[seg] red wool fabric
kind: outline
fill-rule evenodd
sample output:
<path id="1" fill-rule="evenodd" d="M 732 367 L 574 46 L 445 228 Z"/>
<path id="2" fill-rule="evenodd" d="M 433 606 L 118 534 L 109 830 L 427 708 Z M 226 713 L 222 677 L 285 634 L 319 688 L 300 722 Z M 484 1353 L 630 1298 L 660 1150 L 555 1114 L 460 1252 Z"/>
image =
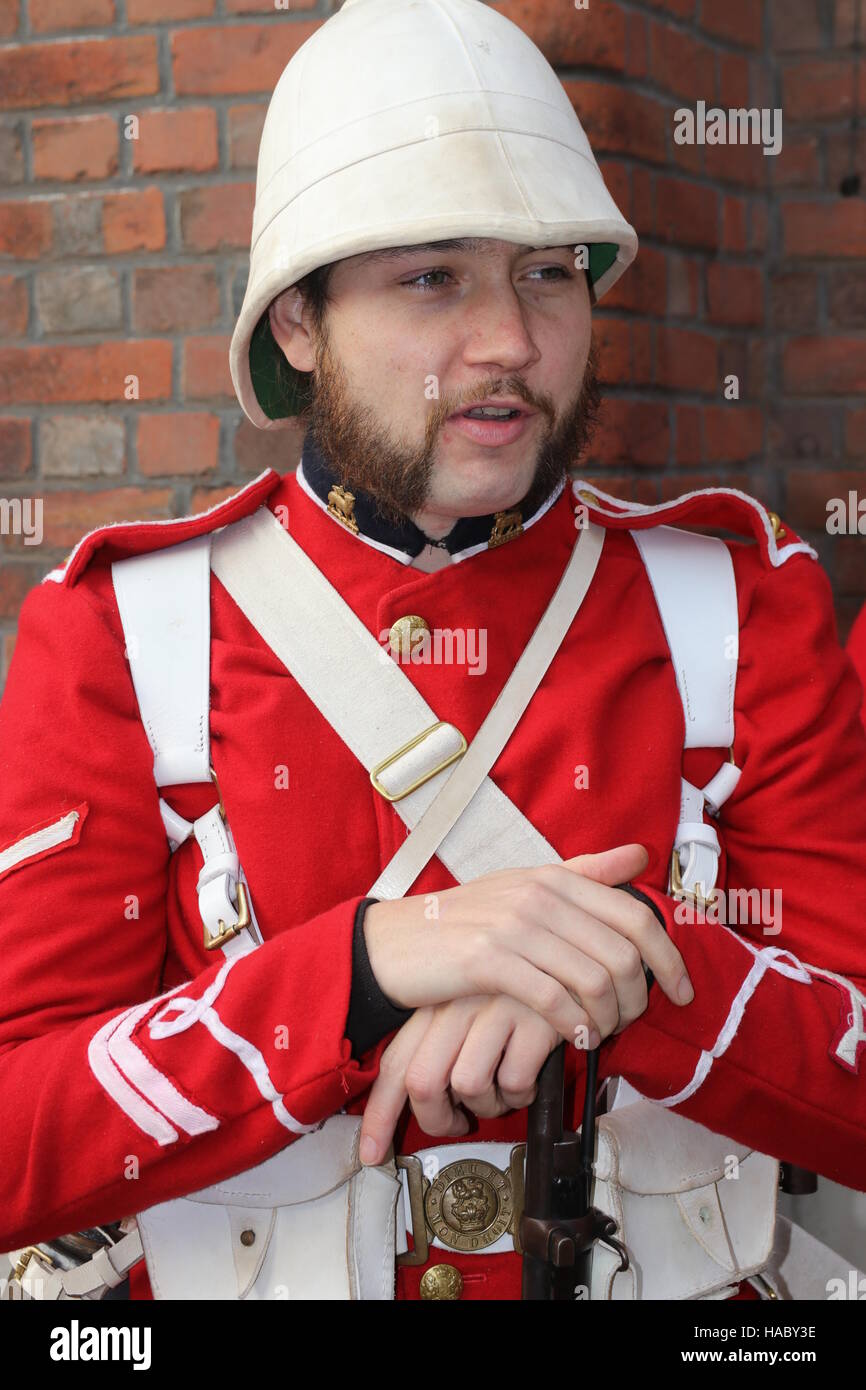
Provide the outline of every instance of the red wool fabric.
<path id="1" fill-rule="evenodd" d="M 565 858 L 637 840 L 649 850 L 649 865 L 638 885 L 658 903 L 695 984 L 693 1004 L 677 1008 L 654 984 L 645 1014 L 602 1047 L 600 1077 L 621 1075 L 653 1100 L 676 1096 L 715 1049 L 707 1074 L 676 1110 L 735 1140 L 866 1191 L 866 1091 L 862 1083 L 862 1043 L 847 1067 L 834 1051 L 853 1002 L 848 988 L 811 973 L 805 982 L 766 968 L 724 1050 L 718 1040 L 759 952 L 769 946 L 866 987 L 866 735 L 860 721 L 861 687 L 836 638 L 829 583 L 816 561 L 801 551 L 774 565 L 755 505 L 711 491 L 635 519 L 589 512 L 607 531 L 599 568 L 570 632 L 490 776 Z M 405 614 L 420 613 L 432 627 L 487 629 L 487 668 L 479 675 L 458 664 L 406 664 L 402 669 L 436 712 L 472 739 L 542 615 L 576 541 L 572 488 L 518 538 L 428 575 L 405 566 L 350 534 L 302 492 L 293 475 L 268 471 L 229 503 L 177 530 L 146 525 L 108 528 L 77 550 L 74 564 L 27 595 L 0 715 L 0 846 L 87 803 L 80 834 L 48 855 L 25 860 L 0 878 L 0 1114 L 0 1250 L 119 1218 L 210 1184 L 265 1160 L 294 1139 L 238 1057 L 199 1023 L 173 1036 L 152 1038 L 147 1024 L 175 988 L 196 999 L 221 975 L 224 957 L 204 950 L 195 886 L 202 855 L 192 838 L 171 855 L 159 811 L 151 750 L 139 718 L 111 581 L 110 560 L 225 525 L 265 501 L 375 637 Z M 356 1060 L 344 1032 L 350 992 L 352 930 L 356 907 L 406 836 L 402 820 L 372 788 L 368 775 L 213 577 L 211 597 L 211 754 L 265 944 L 230 968 L 214 1004 L 224 1025 L 259 1049 L 285 1110 L 304 1126 L 363 1106 L 388 1038 Z M 720 813 L 721 884 L 783 892 L 782 931 L 680 923 L 665 889 L 684 776 L 701 786 L 717 771 L 725 750 L 683 750 L 683 715 L 663 628 L 629 524 L 731 528 L 741 627 L 734 751 L 742 779 Z M 196 1108 L 208 1125 L 193 1133 L 164 1123 L 159 1140 L 134 1118 L 154 1095 L 133 1085 L 123 1107 L 111 1092 L 108 1041 L 116 1019 L 142 1004 L 128 1041 L 141 1072 Z M 520 1258 L 433 1252 L 463 1273 L 466 1299 L 519 1297 Z M 215 804 L 212 785 L 165 788 L 166 800 L 190 820 Z M 526 1110 L 472 1125 L 478 1139 L 525 1139 Z M 572 1047 L 566 1067 L 571 1124 L 577 1124 L 583 1094 L 584 1056 Z M 405 1111 L 394 1142 L 399 1153 L 449 1141 L 423 1133 Z M 422 895 L 455 885 L 436 857 L 411 887 Z M 421 1270 L 399 1270 L 397 1298 L 416 1299 Z M 143 1264 L 131 1273 L 132 1297 L 150 1296 Z M 589 768 L 589 787 L 574 786 L 579 766 Z M 289 1029 L 289 1048 L 274 1045 L 282 1025 Z"/>

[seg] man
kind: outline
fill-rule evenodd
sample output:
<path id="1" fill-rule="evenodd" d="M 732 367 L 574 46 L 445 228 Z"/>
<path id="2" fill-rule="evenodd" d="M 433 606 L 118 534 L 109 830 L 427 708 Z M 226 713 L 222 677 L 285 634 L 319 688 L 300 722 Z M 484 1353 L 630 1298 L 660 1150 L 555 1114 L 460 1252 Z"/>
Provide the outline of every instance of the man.
<path id="1" fill-rule="evenodd" d="M 273 96 L 260 151 L 250 279 L 230 355 L 239 400 L 255 425 L 278 428 L 300 407 L 309 425 L 298 475 L 267 472 L 205 517 L 98 529 L 26 599 L 0 720 L 0 972 L 0 1103 L 14 1122 L 0 1138 L 0 1248 L 9 1249 L 168 1204 L 281 1154 L 303 1154 L 332 1117 L 360 1115 L 363 1164 L 431 1155 L 444 1175 L 443 1142 L 518 1145 L 542 1062 L 566 1038 L 569 1119 L 578 1119 L 586 1048 L 602 1042 L 600 1071 L 734 1142 L 865 1187 L 866 1105 L 859 1075 L 866 948 L 856 903 L 866 885 L 866 765 L 855 678 L 832 633 L 830 589 L 810 550 L 750 498 L 712 488 L 662 508 L 636 508 L 568 485 L 597 401 L 591 350 L 591 304 L 625 269 L 636 250 L 555 75 L 521 31 L 477 0 L 349 0 L 290 63 Z M 125 568 L 166 547 L 190 557 L 203 536 L 213 542 L 207 714 L 219 809 L 234 838 L 214 848 L 192 825 L 218 830 L 213 784 L 164 771 L 143 717 L 147 613 L 132 621 Z M 642 550 L 660 523 L 739 530 L 754 542 L 719 546 L 737 587 L 731 639 L 739 649 L 732 749 L 683 739 L 683 704 Z M 410 842 L 401 815 L 422 783 L 450 785 L 561 592 L 563 573 L 603 541 L 584 592 L 479 793 L 507 829 L 485 872 L 457 823 L 399 892 L 384 880 Z M 397 1297 L 519 1297 L 520 1255 L 484 1218 L 474 1149 L 445 1193 L 428 1260 L 398 1266 Z M 295 663 L 284 663 L 234 595 L 233 540 L 262 517 L 305 584 L 324 574 L 341 602 L 300 631 Z M 727 887 L 784 891 L 783 927 L 684 922 L 669 876 L 690 874 L 694 852 Z M 433 768 L 393 733 L 377 705 L 380 673 L 400 699 L 421 697 L 463 744 Z M 304 603 L 262 559 L 250 586 L 274 619 L 304 622 Z M 718 837 L 700 802 L 673 868 L 684 776 L 692 788 L 725 782 Z M 346 655 L 358 622 L 384 649 L 366 688 Z M 213 933 L 247 943 L 254 924 L 262 943 L 214 962 Z M 387 55 L 387 88 L 373 91 L 364 57 Z M 419 758 L 422 780 L 392 782 L 396 757 Z M 371 735 L 392 755 L 367 766 L 358 750 Z M 397 1249 L 420 1249 L 398 1206 Z M 142 1262 L 130 1271 L 133 1297 L 151 1293 Z M 231 880 L 232 890 L 211 914 L 208 888 Z M 310 695 L 309 664 L 323 657 L 327 676 Z M 352 724 L 338 735 L 324 709 Z M 200 1297 L 211 1273 L 189 1277 Z"/>

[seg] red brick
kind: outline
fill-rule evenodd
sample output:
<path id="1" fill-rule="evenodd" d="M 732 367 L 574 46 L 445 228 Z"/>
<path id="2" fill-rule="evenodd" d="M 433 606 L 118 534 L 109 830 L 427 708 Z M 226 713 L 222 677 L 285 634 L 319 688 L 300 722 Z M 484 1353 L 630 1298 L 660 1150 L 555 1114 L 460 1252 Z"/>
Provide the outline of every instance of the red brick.
<path id="1" fill-rule="evenodd" d="M 769 10 L 771 30 L 771 47 L 773 52 L 780 53 L 799 51 L 815 52 L 824 45 L 819 10 L 819 0 L 769 0 Z"/>
<path id="2" fill-rule="evenodd" d="M 634 78 L 647 76 L 649 59 L 648 24 L 646 17 L 636 12 L 628 14 L 627 21 L 626 71 L 628 76 Z"/>
<path id="3" fill-rule="evenodd" d="M 111 26 L 116 21 L 114 0 L 63 0 L 59 5 L 57 0 L 29 0 L 29 15 L 30 27 L 34 33 L 39 33 L 80 28 Z"/>
<path id="4" fill-rule="evenodd" d="M 12 564 L 6 562 L 0 570 L 0 619 L 15 619 L 27 594 L 41 576 L 36 573 L 34 566 L 22 563 Z M 4 549 L 10 553 L 19 550 L 22 555 L 32 554 L 34 550 L 40 548 L 30 544 L 25 546 L 23 536 L 19 537 L 11 534 L 4 537 Z M 43 535 L 45 529 L 43 507 Z"/>
<path id="5" fill-rule="evenodd" d="M 668 290 L 666 312 L 670 317 L 693 317 L 697 316 L 700 292 L 700 267 L 694 258 L 690 258 L 675 252 L 669 252 L 668 257 Z"/>
<path id="6" fill-rule="evenodd" d="M 656 382 L 659 386 L 686 391 L 711 392 L 720 389 L 717 346 L 713 338 L 700 332 L 664 326 L 658 328 L 657 341 Z"/>
<path id="7" fill-rule="evenodd" d="M 694 144 L 679 144 L 673 141 L 671 147 L 671 155 L 676 169 L 691 174 L 701 174 L 704 169 L 704 158 L 705 146 Z"/>
<path id="8" fill-rule="evenodd" d="M 631 401 L 616 397 L 609 397 L 605 402 L 592 443 L 592 456 L 608 463 L 626 463 L 638 466 L 658 466 L 667 463 L 670 443 L 670 430 L 667 405 L 660 402 Z"/>
<path id="9" fill-rule="evenodd" d="M 849 116 L 854 107 L 854 66 L 849 58 L 817 58 L 813 56 L 790 64 L 783 73 L 783 106 L 785 120 L 819 120 Z"/>
<path id="10" fill-rule="evenodd" d="M 629 382 L 631 375 L 631 337 L 628 321 L 599 315 L 595 320 L 593 328 L 593 336 L 599 352 L 599 365 L 600 379 L 604 385 L 621 385 Z"/>
<path id="11" fill-rule="evenodd" d="M 834 272 L 830 278 L 827 299 L 829 320 L 832 324 L 847 327 L 866 327 L 866 270 L 858 266 L 854 269 Z"/>
<path id="12" fill-rule="evenodd" d="M 47 254 L 52 244 L 52 226 L 51 209 L 48 201 L 23 201 L 0 202 L 0 254 L 13 256 L 17 259 L 36 260 Z"/>
<path id="13" fill-rule="evenodd" d="M 0 37 L 11 37 L 18 31 L 20 18 L 20 0 L 0 0 Z"/>
<path id="14" fill-rule="evenodd" d="M 724 3 L 703 3 L 701 10 L 701 26 L 714 35 L 728 40 L 737 45 L 757 48 L 761 46 L 763 6 L 755 3 L 755 0 L 724 0 Z"/>
<path id="15" fill-rule="evenodd" d="M 181 235 L 184 246 L 196 251 L 214 251 L 224 247 L 235 247 L 248 251 L 251 239 L 255 189 L 254 183 L 235 183 L 224 185 L 209 185 L 186 190 L 179 195 Z"/>
<path id="16" fill-rule="evenodd" d="M 68 106 L 86 102 L 114 101 L 131 96 L 154 94 L 159 91 L 156 38 L 152 35 L 123 38 L 95 38 L 5 47 L 0 50 L 0 108 L 11 109 L 45 106 Z"/>
<path id="17" fill-rule="evenodd" d="M 866 339 L 856 338 L 810 336 L 790 340 L 785 346 L 783 356 L 783 374 L 786 390 L 796 394 L 855 394 L 866 391 Z"/>
<path id="18" fill-rule="evenodd" d="M 623 71 L 625 67 L 626 43 L 626 26 L 625 17 L 619 5 L 613 2 L 594 7 L 591 0 L 588 10 L 576 10 L 572 4 L 563 5 L 560 0 L 501 0 L 490 6 L 515 23 L 540 49 L 552 66 L 588 66 Z"/>
<path id="19" fill-rule="evenodd" d="M 791 188 L 800 187 L 813 188 L 818 184 L 820 179 L 817 135 L 811 134 L 797 138 L 786 138 L 779 155 L 768 159 L 772 182 L 776 188 Z"/>
<path id="20" fill-rule="evenodd" d="M 105 197 L 103 205 L 103 235 L 105 251 L 109 254 L 120 254 L 136 250 L 161 250 L 166 244 L 165 212 L 162 193 L 156 186 L 120 192 Z"/>
<path id="21" fill-rule="evenodd" d="M 184 333 L 217 325 L 221 311 L 219 281 L 216 267 L 198 264 L 174 266 L 163 265 L 137 268 L 133 274 L 132 297 L 133 328 L 139 333 Z"/>
<path id="22" fill-rule="evenodd" d="M 5 479 L 21 477 L 30 472 L 32 464 L 31 420 L 18 417 L 0 418 L 0 477 Z"/>
<path id="23" fill-rule="evenodd" d="M 661 175 L 657 180 L 657 210 L 656 215 L 659 235 L 669 242 L 690 246 L 699 246 L 715 249 L 718 241 L 718 198 L 715 190 L 681 179 Z"/>
<path id="24" fill-rule="evenodd" d="M 656 229 L 655 202 L 655 173 L 639 166 L 634 166 L 632 170 L 632 196 L 630 220 L 639 236 L 654 236 Z"/>
<path id="25" fill-rule="evenodd" d="M 763 251 L 767 245 L 768 229 L 768 211 L 766 202 L 762 200 L 752 199 L 749 208 L 749 250 L 754 251 Z"/>
<path id="26" fill-rule="evenodd" d="M 747 246 L 746 223 L 746 205 L 744 199 L 727 194 L 723 196 L 722 211 L 722 249 L 731 252 L 741 252 L 746 250 Z"/>
<path id="27" fill-rule="evenodd" d="M 774 275 L 770 284 L 770 323 L 777 331 L 802 331 L 817 328 L 818 304 L 818 283 L 816 274 L 791 273 L 782 275 Z"/>
<path id="28" fill-rule="evenodd" d="M 227 124 L 228 146 L 228 160 L 230 168 L 256 168 L 262 130 L 267 108 L 265 104 L 258 103 L 229 106 Z"/>
<path id="29" fill-rule="evenodd" d="M 216 507 L 237 493 L 238 488 L 237 483 L 217 488 L 198 487 L 191 493 L 190 511 L 198 513 Z"/>
<path id="30" fill-rule="evenodd" d="M 839 193 L 843 179 L 854 173 L 861 174 L 861 190 L 866 183 L 862 176 L 862 172 L 866 166 L 866 128 L 856 131 L 845 130 L 844 136 L 837 134 L 835 138 L 826 138 L 824 147 L 826 187 L 831 194 Z"/>
<path id="31" fill-rule="evenodd" d="M 38 179 L 69 181 L 84 179 L 106 179 L 118 172 L 118 129 L 115 117 L 101 114 L 66 119 L 35 119 L 32 124 L 34 177 Z"/>
<path id="32" fill-rule="evenodd" d="M 587 81 L 565 80 L 563 85 L 577 112 L 594 152 L 622 153 L 662 165 L 666 160 L 666 108 L 659 102 L 642 95 L 628 87 L 605 85 Z"/>
<path id="33" fill-rule="evenodd" d="M 713 261 L 707 266 L 707 291 L 709 315 L 713 322 L 728 324 L 757 325 L 764 323 L 763 274 L 757 267 Z"/>
<path id="34" fill-rule="evenodd" d="M 650 58 L 652 75 L 657 85 L 690 101 L 705 98 L 715 89 L 715 55 L 712 48 L 684 31 L 671 27 L 666 21 L 652 22 L 650 32 Z"/>
<path id="35" fill-rule="evenodd" d="M 274 0 L 224 0 L 226 13 L 230 14 L 251 13 L 272 13 L 275 7 Z M 317 0 L 291 0 L 291 11 L 306 11 L 315 9 Z"/>
<path id="36" fill-rule="evenodd" d="M 677 18 L 684 19 L 692 19 L 695 12 L 695 0 L 648 0 L 654 9 L 661 9 Z"/>
<path id="37" fill-rule="evenodd" d="M 718 52 L 718 104 L 724 108 L 746 108 L 750 107 L 749 92 L 749 63 L 747 58 L 739 54 Z"/>
<path id="38" fill-rule="evenodd" d="M 68 550 L 78 542 L 84 534 L 102 525 L 131 520 L 167 519 L 172 515 L 174 498 L 172 489 L 149 489 L 126 486 L 92 492 L 77 488 L 47 493 L 43 511 L 45 544 L 47 548 Z"/>
<path id="39" fill-rule="evenodd" d="M 664 253 L 649 246 L 642 246 L 631 265 L 612 288 L 603 296 L 605 308 L 617 308 L 662 317 L 666 311 L 666 270 Z"/>
<path id="40" fill-rule="evenodd" d="M 228 94 L 260 93 L 272 91 L 287 64 L 300 47 L 320 26 L 321 21 L 302 21 L 288 20 L 284 23 L 263 25 L 202 26 L 174 31 L 171 36 L 171 51 L 174 86 L 177 95 Z"/>
<path id="41" fill-rule="evenodd" d="M 236 401 L 235 393 L 229 368 L 229 354 L 230 336 L 220 335 L 198 337 L 187 337 L 183 345 L 182 390 L 184 400 L 204 400 L 225 398 Z"/>
<path id="42" fill-rule="evenodd" d="M 704 167 L 706 175 L 713 180 L 727 181 L 750 188 L 762 188 L 766 185 L 774 157 L 764 155 L 760 145 L 725 144 L 705 146 Z"/>
<path id="43" fill-rule="evenodd" d="M 861 197 L 827 202 L 792 201 L 783 203 L 781 207 L 783 229 L 783 254 L 787 256 L 806 256 L 820 258 L 837 258 L 843 256 L 862 258 L 866 253 L 866 202 Z"/>
<path id="44" fill-rule="evenodd" d="M 676 461 L 678 465 L 691 466 L 702 463 L 702 408 L 698 406 L 677 406 L 676 411 Z"/>
<path id="45" fill-rule="evenodd" d="M 138 423 L 138 460 L 140 472 L 147 476 L 186 475 L 213 472 L 218 464 L 219 436 L 219 418 L 214 415 L 183 412 L 162 414 L 150 413 L 141 416 Z"/>
<path id="46" fill-rule="evenodd" d="M 704 456 L 707 463 L 741 462 L 761 454 L 763 445 L 763 413 L 759 407 L 745 405 L 736 401 L 730 401 L 723 405 L 707 406 L 704 412 Z"/>
<path id="47" fill-rule="evenodd" d="M 847 499 L 848 490 L 862 491 L 863 472 L 814 468 L 807 470 L 788 470 L 787 475 L 787 496 L 783 515 L 795 530 L 825 530 L 828 517 L 827 503 L 833 497 Z"/>
<path id="48" fill-rule="evenodd" d="M 29 314 L 27 284 L 24 276 L 0 276 L 0 337 L 14 337 L 23 336 L 27 331 Z"/>
<path id="49" fill-rule="evenodd" d="M 639 478 L 612 473 L 606 468 L 598 472 L 594 466 L 586 467 L 581 466 L 578 473 L 572 475 L 621 500 L 636 501 L 653 506 L 658 502 L 657 489 L 651 480 L 645 477 Z"/>
<path id="50" fill-rule="evenodd" d="M 845 429 L 845 445 L 846 453 L 850 455 L 861 455 L 866 456 L 866 408 L 850 409 L 846 414 Z"/>
<path id="51" fill-rule="evenodd" d="M 171 393 L 172 343 L 153 340 L 135 341 L 112 341 L 87 346 L 59 345 L 0 349 L 0 404 L 14 404 L 98 401 L 124 403 L 127 376 L 136 375 L 139 381 L 139 400 L 154 400 L 168 397 Z"/>
<path id="52" fill-rule="evenodd" d="M 218 167 L 217 122 L 215 109 L 207 107 L 186 107 L 179 109 L 149 109 L 141 112 L 139 120 L 139 137 L 133 141 L 133 163 L 136 173 L 150 174 L 160 172 L 202 172 L 214 169 Z"/>
<path id="53" fill-rule="evenodd" d="M 215 0 L 126 0 L 127 19 L 130 24 L 146 24 L 157 23 L 169 20 L 182 20 L 212 16 L 215 11 Z"/>
<path id="54" fill-rule="evenodd" d="M 847 48 L 852 46 L 858 38 L 858 21 L 860 42 L 866 33 L 866 0 L 835 0 L 833 43 L 836 48 Z"/>
<path id="55" fill-rule="evenodd" d="M 634 321 L 631 328 L 632 348 L 631 383 L 637 386 L 643 385 L 651 386 L 654 380 L 655 348 L 654 344 L 655 324 L 639 321 Z"/>

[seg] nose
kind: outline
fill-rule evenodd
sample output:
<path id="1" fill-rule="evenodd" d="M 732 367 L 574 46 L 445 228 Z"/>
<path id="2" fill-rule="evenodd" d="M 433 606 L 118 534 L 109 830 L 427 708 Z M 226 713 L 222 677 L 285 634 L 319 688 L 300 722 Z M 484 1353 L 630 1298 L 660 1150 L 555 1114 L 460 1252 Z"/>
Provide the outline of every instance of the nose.
<path id="1" fill-rule="evenodd" d="M 466 334 L 463 358 L 467 366 L 484 367 L 492 371 L 516 373 L 539 361 L 540 353 L 533 339 L 527 319 L 527 311 L 509 279 L 480 284 L 464 302 L 466 321 Z"/>

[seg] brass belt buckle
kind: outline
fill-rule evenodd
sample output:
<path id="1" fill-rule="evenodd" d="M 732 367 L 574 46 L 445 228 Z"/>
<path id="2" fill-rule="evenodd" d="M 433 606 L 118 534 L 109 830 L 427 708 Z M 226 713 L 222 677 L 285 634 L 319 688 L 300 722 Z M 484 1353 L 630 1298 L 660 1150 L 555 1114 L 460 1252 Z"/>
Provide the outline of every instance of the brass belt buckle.
<path id="1" fill-rule="evenodd" d="M 379 774 L 448 721 L 439 720 L 399 748 L 385 759 L 372 768 L 369 775 L 373 786 L 385 799 L 391 802 L 399 800 L 408 795 L 457 760 L 467 751 L 468 745 L 465 736 L 460 733 L 461 745 L 458 749 L 427 772 L 423 774 L 403 790 L 393 793 L 388 791 L 379 779 Z"/>
<path id="2" fill-rule="evenodd" d="M 51 1256 L 37 1246 L 28 1246 L 22 1251 L 10 1278 L 21 1283 L 30 1261 L 36 1256 L 38 1260 L 45 1261 L 52 1269 L 56 1263 Z"/>
<path id="3" fill-rule="evenodd" d="M 224 919 L 219 919 L 218 925 L 221 929 L 217 935 L 212 936 L 208 933 L 207 926 L 203 927 L 203 937 L 205 950 L 212 950 L 222 946 L 228 940 L 250 926 L 251 920 L 248 901 L 243 882 L 238 877 L 237 886 L 237 901 L 238 921 L 226 927 Z M 226 816 L 220 788 L 214 767 L 210 765 L 210 771 L 218 796 L 219 815 L 225 825 Z"/>
<path id="4" fill-rule="evenodd" d="M 519 1225 L 524 1207 L 524 1164 L 526 1143 L 518 1143 L 511 1148 L 509 1169 L 504 1171 L 483 1159 L 462 1159 L 446 1165 L 432 1181 L 424 1174 L 421 1161 L 416 1155 L 396 1156 L 396 1166 L 407 1170 L 414 1249 L 397 1256 L 397 1265 L 411 1266 L 424 1264 L 429 1260 L 431 1238 L 435 1237 L 446 1247 L 455 1251 L 474 1252 L 489 1246 L 507 1232 L 511 1234 L 515 1251 L 520 1254 Z"/>

